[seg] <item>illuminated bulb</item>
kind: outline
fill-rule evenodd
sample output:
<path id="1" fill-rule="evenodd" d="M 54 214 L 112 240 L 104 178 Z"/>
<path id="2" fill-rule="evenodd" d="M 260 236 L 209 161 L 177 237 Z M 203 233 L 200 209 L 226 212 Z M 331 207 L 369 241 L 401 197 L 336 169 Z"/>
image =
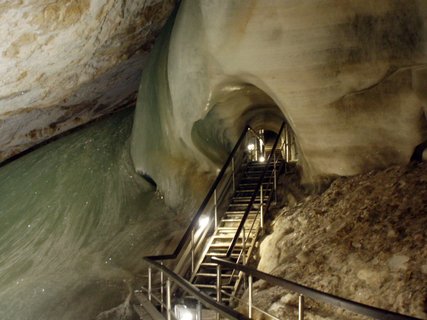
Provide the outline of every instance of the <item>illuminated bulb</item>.
<path id="1" fill-rule="evenodd" d="M 253 151 L 255 149 L 255 145 L 251 143 L 251 145 L 250 143 L 247 147 L 249 151 Z"/>
<path id="2" fill-rule="evenodd" d="M 200 217 L 199 220 L 199 228 L 203 229 L 208 225 L 209 221 L 209 217 L 205 216 L 204 217 Z"/>
<path id="3" fill-rule="evenodd" d="M 265 157 L 264 156 L 260 156 L 259 158 L 259 162 L 264 162 L 265 161 Z"/>
<path id="4" fill-rule="evenodd" d="M 193 320 L 193 316 L 191 312 L 187 310 L 184 310 L 180 315 L 180 320 Z"/>

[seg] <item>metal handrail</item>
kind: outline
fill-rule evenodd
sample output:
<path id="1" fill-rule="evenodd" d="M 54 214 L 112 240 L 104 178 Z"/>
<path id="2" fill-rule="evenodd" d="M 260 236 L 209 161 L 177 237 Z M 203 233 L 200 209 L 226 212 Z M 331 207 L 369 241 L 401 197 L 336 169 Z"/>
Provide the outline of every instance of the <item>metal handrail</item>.
<path id="1" fill-rule="evenodd" d="M 216 179 L 209 190 L 206 196 L 198 210 L 194 216 L 191 222 L 176 248 L 172 254 L 164 255 L 149 256 L 145 258 L 153 260 L 163 260 L 176 259 L 182 250 L 188 240 L 190 239 L 193 228 L 197 225 L 198 220 L 208 204 L 214 193 L 217 187 L 221 181 L 232 160 L 244 139 L 248 130 L 251 127 L 246 126 L 243 131 L 238 140 L 236 144 L 218 175 Z"/>
<path id="2" fill-rule="evenodd" d="M 236 269 L 248 274 L 253 277 L 264 280 L 272 284 L 283 287 L 289 290 L 311 298 L 314 300 L 329 304 L 352 311 L 359 314 L 381 320 L 421 320 L 421 319 L 401 314 L 378 308 L 346 299 L 308 287 L 258 270 L 254 268 L 244 265 L 235 263 L 222 259 L 216 257 L 212 257 L 212 261 L 222 266 Z"/>
<path id="3" fill-rule="evenodd" d="M 235 310 L 217 302 L 208 295 L 204 293 L 195 287 L 191 283 L 175 273 L 164 265 L 157 262 L 148 257 L 145 257 L 144 260 L 150 265 L 167 275 L 168 278 L 173 280 L 176 284 L 189 294 L 196 297 L 198 301 L 202 302 L 203 304 L 207 306 L 211 309 L 222 315 L 228 319 L 247 320 L 251 319 Z"/>
<path id="4" fill-rule="evenodd" d="M 252 305 L 252 308 L 256 310 L 258 312 L 274 320 L 280 320 L 280 319 L 271 314 L 264 310 L 254 305 Z M 249 305 L 248 302 L 229 293 L 223 290 L 222 291 L 222 295 L 229 296 L 227 297 L 235 299 L 239 302 Z"/>
<path id="5" fill-rule="evenodd" d="M 248 205 L 244 213 L 241 221 L 237 229 L 234 237 L 227 251 L 226 256 L 230 257 L 235 246 L 240 236 L 240 234 L 249 215 L 249 213 L 255 201 L 255 199 L 260 189 L 264 179 L 268 166 L 270 163 L 276 148 L 281 135 L 285 126 L 285 122 L 283 122 L 281 126 L 275 142 L 270 153 L 269 157 L 267 161 L 264 169 L 260 177 L 254 192 Z"/>
<path id="6" fill-rule="evenodd" d="M 260 214 L 261 208 L 259 208 L 255 216 L 250 228 L 247 232 L 248 235 L 250 235 L 254 228 L 256 220 Z M 246 250 L 245 246 L 243 246 L 239 253 L 239 254 L 235 263 L 239 263 L 244 256 L 244 251 Z M 273 169 L 273 171 L 270 176 L 268 180 L 267 186 L 271 186 L 270 185 L 275 182 L 270 181 L 275 178 L 276 174 L 275 169 Z M 268 214 L 270 205 L 271 205 L 272 195 L 270 194 L 269 198 L 266 205 L 265 210 L 266 215 Z M 229 282 L 230 284 L 232 280 L 232 278 L 236 273 L 237 269 L 233 269 Z M 285 162 L 281 162 L 281 164 L 277 170 L 280 173 L 283 167 L 284 163 Z M 235 292 L 237 292 L 239 287 L 237 283 L 235 290 Z M 277 160 L 275 157 L 274 160 L 274 164 L 275 166 Z M 279 150 L 283 147 L 284 143 L 280 146 Z M 246 261 L 242 260 L 243 263 L 247 263 L 249 261 Z M 260 229 L 257 229 L 256 234 L 258 234 L 259 230 Z M 243 241 L 245 241 L 246 237 L 243 237 Z M 264 219 L 266 218 L 264 217 L 260 217 Z M 240 282 L 240 277 L 239 280 Z"/>

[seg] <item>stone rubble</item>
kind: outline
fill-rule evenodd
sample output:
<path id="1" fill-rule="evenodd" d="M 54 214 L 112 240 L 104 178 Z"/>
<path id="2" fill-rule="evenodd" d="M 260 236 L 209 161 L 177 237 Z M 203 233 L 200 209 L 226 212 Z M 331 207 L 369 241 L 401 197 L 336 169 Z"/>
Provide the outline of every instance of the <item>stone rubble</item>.
<path id="1" fill-rule="evenodd" d="M 260 260 L 258 269 L 313 288 L 362 303 L 427 320 L 427 162 L 419 163 L 412 163 L 406 166 L 396 166 L 351 177 L 341 177 L 336 179 L 323 194 L 310 196 L 293 207 L 283 207 L 271 223 L 272 233 L 265 237 L 260 246 Z M 298 295 L 268 284 L 259 280 L 255 283 L 254 304 L 258 306 L 281 319 L 296 317 L 298 308 Z M 339 309 L 314 302 L 307 297 L 306 302 L 306 319 L 363 319 L 364 317 Z"/>

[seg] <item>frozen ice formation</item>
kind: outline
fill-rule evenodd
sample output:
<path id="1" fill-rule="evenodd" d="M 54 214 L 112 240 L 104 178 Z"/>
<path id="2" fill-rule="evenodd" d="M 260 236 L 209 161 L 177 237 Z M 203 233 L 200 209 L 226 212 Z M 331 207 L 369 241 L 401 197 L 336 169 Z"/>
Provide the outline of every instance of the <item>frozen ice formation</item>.
<path id="1" fill-rule="evenodd" d="M 426 140 L 427 84 L 427 54 L 426 49 L 427 5 L 425 1 L 323 1 L 212 1 L 208 0 L 192 1 L 183 0 L 175 19 L 163 35 L 142 78 L 133 133 L 132 154 L 136 169 L 151 176 L 165 193 L 167 200 L 174 204 L 186 199 L 181 186 L 194 183 L 196 171 L 200 180 L 222 162 L 244 125 L 248 123 L 258 128 L 275 129 L 284 118 L 296 133 L 306 181 L 314 182 L 329 175 L 353 175 L 373 168 L 408 162 L 416 145 Z"/>

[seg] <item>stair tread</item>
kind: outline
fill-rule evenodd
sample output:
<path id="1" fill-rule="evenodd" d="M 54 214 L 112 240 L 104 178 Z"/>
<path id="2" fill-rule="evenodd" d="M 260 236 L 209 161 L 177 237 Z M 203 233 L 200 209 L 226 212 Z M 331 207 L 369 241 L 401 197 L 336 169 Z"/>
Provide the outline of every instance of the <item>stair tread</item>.
<path id="1" fill-rule="evenodd" d="M 209 252 L 205 254 L 207 255 L 205 256 L 214 257 L 227 257 L 227 256 L 226 252 Z M 229 256 L 229 257 L 234 258 L 232 257 L 236 258 L 240 255 L 236 253 L 234 253 Z"/>
<path id="2" fill-rule="evenodd" d="M 243 219 L 222 219 L 221 222 L 228 223 L 232 223 L 239 222 Z M 254 218 L 250 218 L 250 220 L 248 217 L 247 221 L 252 221 L 256 220 Z"/>
<path id="3" fill-rule="evenodd" d="M 216 285 L 204 284 L 196 284 L 198 283 L 194 284 L 194 286 L 199 287 L 197 288 L 216 289 Z M 220 289 L 234 289 L 234 286 L 224 285 L 220 287 L 222 288 Z"/>
<path id="4" fill-rule="evenodd" d="M 203 273 L 196 273 L 196 276 L 205 277 L 209 277 L 216 278 L 217 276 L 217 274 L 215 273 L 205 273 L 201 272 Z M 221 277 L 225 278 L 229 278 L 233 277 L 234 278 L 238 278 L 238 274 L 221 274 Z"/>
<path id="5" fill-rule="evenodd" d="M 211 244 L 211 247 L 218 248 L 228 248 L 231 243 L 215 243 Z M 244 245 L 240 244 L 237 244 L 234 246 L 240 248 Z"/>

